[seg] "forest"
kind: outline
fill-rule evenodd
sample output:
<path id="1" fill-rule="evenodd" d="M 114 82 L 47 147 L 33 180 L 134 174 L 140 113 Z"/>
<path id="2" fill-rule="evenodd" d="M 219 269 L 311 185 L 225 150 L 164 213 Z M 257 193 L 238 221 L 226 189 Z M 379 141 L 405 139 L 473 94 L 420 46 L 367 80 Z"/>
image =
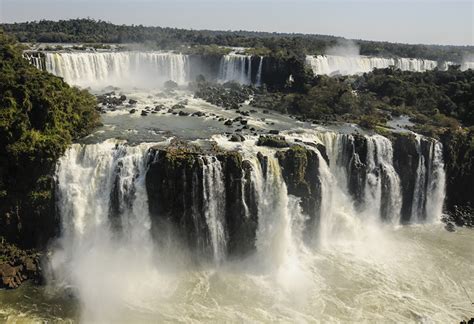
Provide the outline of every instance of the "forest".
<path id="1" fill-rule="evenodd" d="M 264 53 L 292 53 L 299 53 L 312 55 L 323 54 L 328 49 L 347 39 L 339 37 L 327 35 L 275 33 L 248 31 L 225 31 L 193 30 L 159 27 L 148 27 L 140 25 L 116 25 L 104 21 L 88 19 L 51 21 L 45 20 L 31 22 L 7 24 L 1 25 L 5 31 L 13 35 L 21 42 L 74 43 L 141 43 L 158 49 L 176 49 L 182 46 L 199 45 L 212 45 L 255 48 Z M 388 57 L 398 57 L 421 58 L 436 60 L 446 60 L 461 62 L 464 56 L 473 52 L 474 46 L 415 45 L 361 40 L 353 40 L 360 48 L 360 55 L 374 55 Z"/>
<path id="2" fill-rule="evenodd" d="M 7 232 L 16 234 L 20 231 L 8 231 L 12 227 L 22 228 L 22 224 L 17 224 L 20 214 L 28 214 L 32 217 L 39 217 L 53 196 L 52 174 L 56 162 L 73 140 L 85 135 L 100 122 L 96 109 L 96 98 L 86 91 L 69 86 L 60 78 L 46 72 L 38 70 L 22 57 L 23 47 L 0 30 L 0 194 L 0 215 L 11 215 L 0 219 L 0 237 Z M 40 228 L 23 228 L 22 234 L 27 237 Z M 17 241 L 18 237 L 6 237 L 13 241 Z M 38 220 L 32 224 L 42 223 Z M 23 242 L 29 242 L 26 237 Z"/>

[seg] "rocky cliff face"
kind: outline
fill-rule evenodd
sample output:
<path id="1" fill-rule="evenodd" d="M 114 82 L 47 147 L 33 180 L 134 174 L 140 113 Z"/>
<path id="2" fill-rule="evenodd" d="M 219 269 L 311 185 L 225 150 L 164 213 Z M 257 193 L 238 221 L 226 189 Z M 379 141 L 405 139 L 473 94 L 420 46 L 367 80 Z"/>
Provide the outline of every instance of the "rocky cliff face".
<path id="1" fill-rule="evenodd" d="M 443 143 L 443 150 L 447 173 L 446 186 L 447 197 L 445 206 L 447 211 L 450 215 L 450 220 L 458 226 L 474 226 L 474 192 L 473 188 L 474 180 L 474 131 L 468 132 L 450 132 L 443 135 L 441 139 Z"/>
<path id="2" fill-rule="evenodd" d="M 347 182 L 347 191 L 357 208 L 361 210 L 367 207 L 371 187 L 378 186 L 374 179 L 379 179 L 381 202 L 381 217 L 389 220 L 394 184 L 383 158 L 391 156 L 384 151 L 383 141 L 374 146 L 374 138 L 360 135 L 339 135 L 327 143 L 338 141 L 337 155 L 329 154 L 326 146 L 322 144 L 285 142 L 283 147 L 262 149 L 266 154 L 257 154 L 251 159 L 237 151 L 224 151 L 213 146 L 205 149 L 177 141 L 170 146 L 152 147 L 147 155 L 146 190 L 154 234 L 164 228 L 179 234 L 187 244 L 207 255 L 218 240 L 226 241 L 222 248 L 230 255 L 238 255 L 247 253 L 255 248 L 258 222 L 262 199 L 259 195 L 259 181 L 265 181 L 272 159 L 276 159 L 288 194 L 298 198 L 304 214 L 308 215 L 306 227 L 313 228 L 320 223 L 322 194 L 321 163 L 340 169 Z M 398 175 L 400 190 L 400 222 L 405 223 L 412 222 L 414 213 L 420 215 L 420 221 L 430 216 L 430 202 L 427 192 L 432 191 L 435 141 L 407 134 L 399 134 L 392 137 L 393 168 Z M 4 216 L 0 219 L 1 233 L 8 241 L 18 243 L 25 247 L 31 246 L 42 247 L 59 232 L 59 218 L 56 214 L 54 198 L 49 198 L 40 209 L 25 204 L 19 199 L 15 210 L 2 211 Z M 447 197 L 445 209 L 451 212 L 474 203 L 470 186 L 473 182 L 472 152 L 468 135 L 462 136 L 458 134 L 443 138 L 444 156 L 447 173 Z M 120 195 L 118 177 L 111 186 L 109 213 L 113 226 L 120 230 L 120 216 L 127 204 Z M 117 163 L 116 173 L 120 174 L 121 163 Z M 219 226 L 212 228 L 208 225 L 213 222 Z M 155 239 L 160 240 L 162 236 L 157 235 Z"/>

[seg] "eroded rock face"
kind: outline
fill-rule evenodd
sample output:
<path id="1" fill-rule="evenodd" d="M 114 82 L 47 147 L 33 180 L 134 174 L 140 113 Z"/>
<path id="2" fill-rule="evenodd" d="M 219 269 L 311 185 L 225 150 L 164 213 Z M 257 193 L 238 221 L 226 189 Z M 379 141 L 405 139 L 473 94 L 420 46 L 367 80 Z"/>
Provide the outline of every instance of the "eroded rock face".
<path id="1" fill-rule="evenodd" d="M 23 282 L 29 279 L 39 281 L 41 276 L 41 269 L 39 259 L 39 255 L 33 251 L 29 250 L 22 250 L 13 245 L 2 243 L 0 245 L 0 288 L 4 288 L 11 289 L 19 287 Z"/>
<path id="2" fill-rule="evenodd" d="M 403 184 L 402 191 L 402 198 L 403 198 L 401 215 L 402 221 L 407 222 L 409 221 L 412 211 L 413 195 L 415 188 L 416 175 L 419 161 L 419 154 L 417 148 L 416 140 L 414 135 L 403 134 L 402 136 L 397 136 L 393 143 L 394 147 L 394 166 L 400 177 L 401 183 Z"/>
<path id="3" fill-rule="evenodd" d="M 299 145 L 295 145 L 285 151 L 281 151 L 276 154 L 281 166 L 283 177 L 287 186 L 288 193 L 300 198 L 302 208 L 306 215 L 309 215 L 308 222 L 306 228 L 315 228 L 312 225 L 319 223 L 319 213 L 321 202 L 321 185 L 319 177 L 319 159 L 316 152 Z"/>
<path id="4" fill-rule="evenodd" d="M 216 151 L 204 152 L 192 147 L 182 146 L 153 149 L 146 178 L 146 184 L 153 226 L 159 231 L 165 228 L 180 232 L 190 246 L 196 246 L 198 250 L 205 251 L 209 249 L 210 235 L 206 220 L 206 205 L 205 196 L 209 194 L 206 190 L 204 182 L 205 170 L 210 164 L 218 163 L 220 180 L 223 184 L 222 192 L 218 192 L 222 202 L 217 208 L 223 208 L 220 212 L 225 215 L 225 227 L 227 238 L 227 249 L 230 254 L 239 254 L 249 250 L 254 246 L 257 221 L 256 207 L 251 204 L 249 207 L 244 205 L 244 198 L 250 194 L 249 170 L 244 168 L 241 155 L 236 152 L 222 152 Z"/>

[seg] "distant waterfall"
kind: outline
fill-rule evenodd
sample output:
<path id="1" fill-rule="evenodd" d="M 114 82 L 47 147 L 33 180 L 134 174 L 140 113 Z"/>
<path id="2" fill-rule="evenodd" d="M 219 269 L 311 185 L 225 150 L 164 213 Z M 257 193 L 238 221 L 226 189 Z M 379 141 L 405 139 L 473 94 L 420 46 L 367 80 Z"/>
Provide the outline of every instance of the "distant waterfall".
<path id="1" fill-rule="evenodd" d="M 405 71 L 422 72 L 432 70 L 438 66 L 438 62 L 431 60 L 407 58 L 387 58 L 363 56 L 346 56 L 324 55 L 320 55 L 316 56 L 307 56 L 306 59 L 307 64 L 311 67 L 314 73 L 318 75 L 333 75 L 337 74 L 344 75 L 349 75 L 369 72 L 377 68 L 387 68 L 392 66 Z M 445 64 L 440 66 L 440 68 L 448 66 Z"/>
<path id="2" fill-rule="evenodd" d="M 45 53 L 45 63 L 47 71 L 64 78 L 67 83 L 84 87 L 93 86 L 91 87 L 100 86 L 104 87 L 109 85 L 127 87 L 143 86 L 144 87 L 154 87 L 161 86 L 166 80 L 171 80 L 181 84 L 189 81 L 190 69 L 187 55 L 185 55 L 168 52 L 75 52 L 68 53 L 59 52 L 57 53 Z"/>
<path id="3" fill-rule="evenodd" d="M 252 84 L 252 57 L 249 55 L 231 54 L 227 54 L 229 55 L 224 55 L 221 59 L 219 75 L 218 79 L 222 82 L 233 81 L 243 84 Z"/>

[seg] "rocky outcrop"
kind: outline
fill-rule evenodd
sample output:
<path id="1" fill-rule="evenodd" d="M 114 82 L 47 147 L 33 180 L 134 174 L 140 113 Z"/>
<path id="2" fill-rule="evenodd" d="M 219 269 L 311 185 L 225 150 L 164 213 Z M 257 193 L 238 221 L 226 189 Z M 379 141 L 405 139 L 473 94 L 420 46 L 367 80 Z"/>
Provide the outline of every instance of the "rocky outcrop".
<path id="1" fill-rule="evenodd" d="M 412 210 L 413 195 L 415 188 L 416 175 L 419 158 L 415 136 L 411 134 L 399 134 L 395 139 L 393 143 L 394 147 L 394 166 L 400 177 L 401 183 L 403 184 L 402 191 L 402 209 L 401 213 L 402 221 L 407 222 L 409 221 Z"/>
<path id="2" fill-rule="evenodd" d="M 319 159 L 316 152 L 299 145 L 295 145 L 285 151 L 277 152 L 277 157 L 281 165 L 283 177 L 287 186 L 288 193 L 300 198 L 302 208 L 306 215 L 309 215 L 307 227 L 305 228 L 310 229 L 314 228 L 314 224 L 319 224 L 319 215 L 321 199 L 321 185 L 319 177 Z"/>
<path id="3" fill-rule="evenodd" d="M 252 202 L 250 186 L 248 164 L 244 165 L 241 155 L 236 152 L 223 152 L 211 149 L 207 151 L 185 144 L 173 145 L 169 147 L 152 149 L 150 156 L 149 168 L 146 178 L 146 185 L 149 202 L 149 207 L 155 232 L 166 228 L 172 231 L 179 231 L 181 237 L 185 237 L 188 244 L 205 253 L 210 247 L 210 239 L 204 211 L 204 170 L 208 164 L 219 162 L 222 169 L 224 191 L 218 194 L 225 196 L 225 217 L 228 253 L 233 255 L 245 253 L 253 248 L 257 224 L 257 216 L 256 205 Z M 244 205 L 244 197 L 249 201 L 248 206 Z"/>
<path id="4" fill-rule="evenodd" d="M 0 288 L 10 288 L 8 289 L 16 288 L 22 284 L 25 280 L 32 279 L 32 280 L 39 281 L 41 277 L 41 269 L 39 259 L 40 255 L 32 250 L 22 250 L 13 245 L 2 242 L 0 244 Z"/>
<path id="5" fill-rule="evenodd" d="M 443 144 L 443 152 L 446 170 L 446 192 L 447 194 L 445 206 L 446 210 L 450 215 L 451 220 L 456 224 L 465 226 L 471 222 L 463 220 L 468 216 L 473 217 L 472 213 L 474 206 L 474 195 L 473 191 L 474 177 L 474 131 L 467 132 L 459 131 L 457 132 L 448 132 L 441 136 L 441 141 Z"/>

